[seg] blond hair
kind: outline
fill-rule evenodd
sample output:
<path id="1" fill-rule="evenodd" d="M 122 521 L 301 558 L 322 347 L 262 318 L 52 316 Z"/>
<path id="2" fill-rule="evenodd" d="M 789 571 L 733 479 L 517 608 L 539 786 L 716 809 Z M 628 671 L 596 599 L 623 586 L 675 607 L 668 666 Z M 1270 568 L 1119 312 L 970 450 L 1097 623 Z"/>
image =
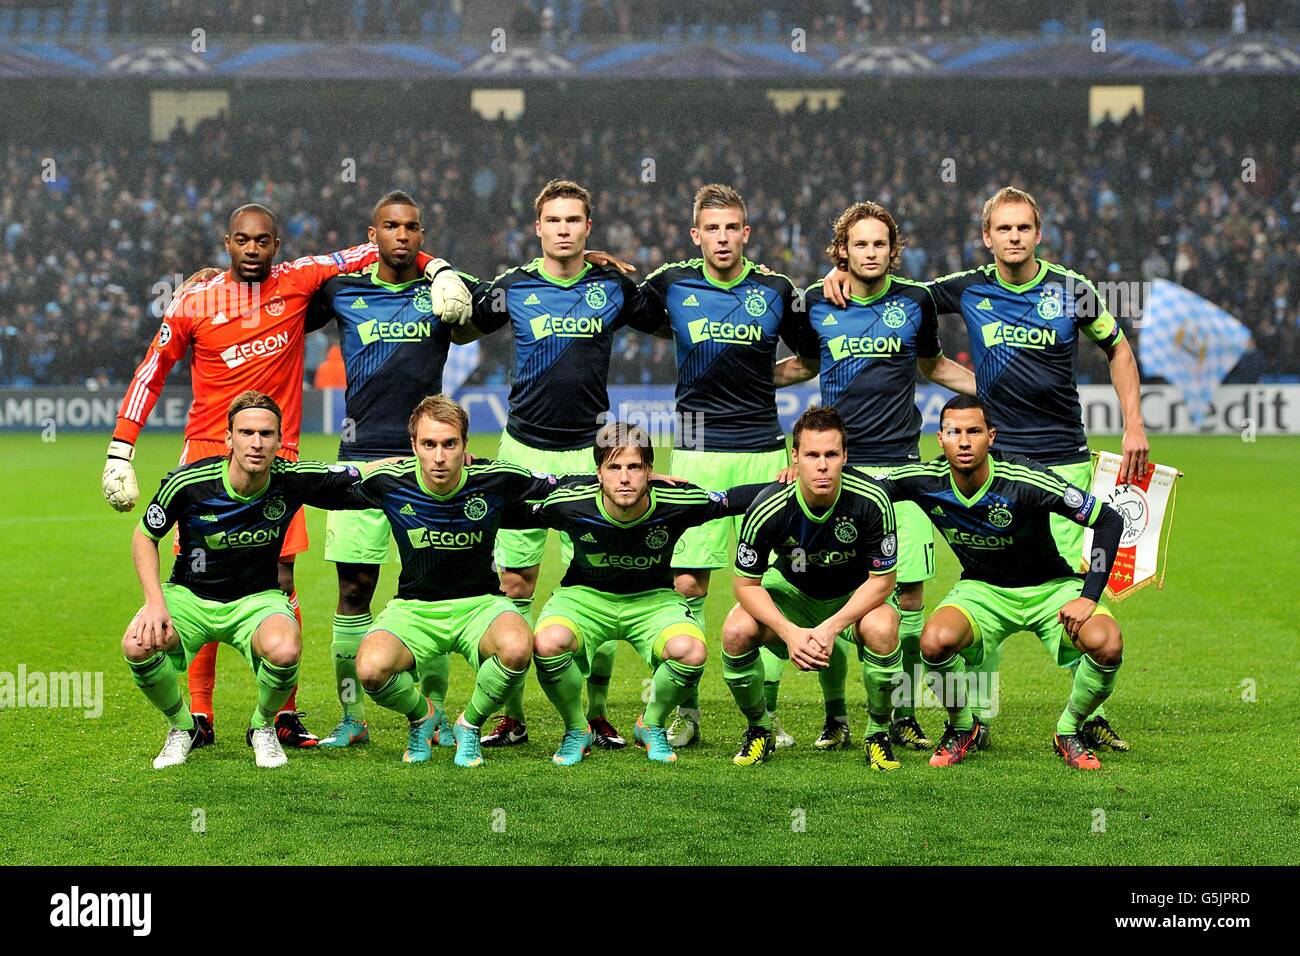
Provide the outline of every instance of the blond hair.
<path id="1" fill-rule="evenodd" d="M 1033 209 L 1035 228 L 1041 230 L 1041 220 L 1039 208 L 1033 196 L 1024 191 L 1012 186 L 1007 186 L 1000 189 L 986 201 L 983 208 L 981 220 L 983 231 L 988 232 L 993 211 L 1002 205 L 1018 203 L 1023 203 L 1028 205 Z"/>
<path id="2" fill-rule="evenodd" d="M 469 421 L 468 415 L 463 406 L 445 394 L 430 395 L 421 400 L 414 409 L 408 421 L 408 434 L 411 439 L 415 440 L 420 420 L 425 417 L 458 427 L 463 442 L 467 440 Z"/>

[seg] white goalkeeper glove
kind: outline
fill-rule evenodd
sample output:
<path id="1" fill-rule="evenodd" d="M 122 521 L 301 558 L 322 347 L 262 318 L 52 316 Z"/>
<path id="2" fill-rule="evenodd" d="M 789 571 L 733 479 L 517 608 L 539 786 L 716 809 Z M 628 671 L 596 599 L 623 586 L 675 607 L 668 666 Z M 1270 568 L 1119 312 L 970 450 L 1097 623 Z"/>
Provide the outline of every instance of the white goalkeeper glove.
<path id="1" fill-rule="evenodd" d="M 442 322 L 454 325 L 463 325 L 468 322 L 472 313 L 472 299 L 469 291 L 456 272 L 444 259 L 436 258 L 429 262 L 424 271 L 424 275 L 430 283 L 430 295 L 433 311 L 438 314 Z"/>
<path id="2" fill-rule="evenodd" d="M 105 497 L 111 506 L 119 512 L 128 512 L 134 507 L 139 495 L 137 480 L 131 463 L 134 453 L 134 447 L 129 443 L 114 439 L 110 443 L 102 479 L 102 489 Z"/>

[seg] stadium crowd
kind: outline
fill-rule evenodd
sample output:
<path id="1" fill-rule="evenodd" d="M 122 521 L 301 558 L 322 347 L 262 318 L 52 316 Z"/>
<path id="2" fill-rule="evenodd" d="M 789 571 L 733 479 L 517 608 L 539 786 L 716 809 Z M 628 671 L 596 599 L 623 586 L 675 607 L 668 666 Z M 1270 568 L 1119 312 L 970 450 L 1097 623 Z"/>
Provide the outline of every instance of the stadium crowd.
<path id="1" fill-rule="evenodd" d="M 753 231 L 747 255 L 807 285 L 826 271 L 824 248 L 836 214 L 857 198 L 874 198 L 893 210 L 908 241 L 900 274 L 923 279 L 989 262 L 980 238 L 979 211 L 985 198 L 1006 182 L 1031 190 L 1045 211 L 1043 257 L 1068 264 L 1099 282 L 1133 282 L 1167 276 L 1226 308 L 1251 328 L 1258 350 L 1242 362 L 1251 377 L 1296 376 L 1300 362 L 1300 143 L 1286 132 L 1176 126 L 1150 116 L 1073 132 L 1064 150 L 1060 127 L 1004 116 L 974 133 L 936 124 L 926 129 L 884 121 L 867 131 L 798 112 L 782 117 L 780 138 L 747 115 L 721 118 L 707 151 L 693 137 L 667 135 L 644 120 L 571 128 L 531 111 L 518 125 L 479 120 L 394 141 L 350 118 L 346 136 L 321 121 L 287 131 L 268 122 L 215 119 L 149 148 L 82 144 L 73 148 L 4 141 L 0 191 L 0 384 L 122 384 L 128 379 L 158 321 L 160 293 L 200 266 L 227 263 L 221 243 L 227 212 L 243 201 L 265 202 L 282 215 L 283 259 L 363 242 L 370 205 L 394 185 L 408 189 L 423 203 L 429 246 L 468 272 L 491 275 L 536 256 L 531 199 L 548 178 L 565 175 L 590 186 L 596 198 L 592 248 L 606 248 L 637 264 L 643 277 L 663 262 L 692 257 L 689 222 L 692 194 L 704 181 L 729 181 L 746 196 Z M 619 341 L 611 375 L 612 383 L 673 382 L 675 370 L 670 343 L 629 333 Z M 475 381 L 504 382 L 509 364 L 509 337 L 488 336 Z M 1107 380 L 1099 351 L 1081 349 L 1083 379 Z M 357 182 L 339 182 L 344 157 L 356 159 Z M 943 328 L 950 343 L 964 344 L 966 334 L 953 320 Z M 957 157 L 955 183 L 939 175 L 945 157 Z M 1253 182 L 1243 181 L 1242 156 L 1255 159 Z M 1014 142 L 1024 161 L 1011 167 L 1005 144 Z M 643 181 L 645 156 L 655 159 L 655 180 Z"/>

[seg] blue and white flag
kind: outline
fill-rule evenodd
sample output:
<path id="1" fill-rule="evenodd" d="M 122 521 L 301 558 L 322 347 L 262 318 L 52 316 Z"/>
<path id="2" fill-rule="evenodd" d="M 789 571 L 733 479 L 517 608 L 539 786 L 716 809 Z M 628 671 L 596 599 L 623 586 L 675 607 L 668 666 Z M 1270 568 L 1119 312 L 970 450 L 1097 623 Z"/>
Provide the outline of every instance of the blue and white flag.
<path id="1" fill-rule="evenodd" d="M 464 345 L 454 345 L 450 348 L 443 372 L 443 393 L 454 397 L 460 388 L 478 366 L 480 359 L 480 342 L 474 341 Z"/>
<path id="2" fill-rule="evenodd" d="M 1199 425 L 1209 411 L 1215 391 L 1243 355 L 1250 337 L 1249 330 L 1228 312 L 1186 288 L 1165 279 L 1154 279 L 1146 305 L 1139 343 L 1140 363 L 1144 374 L 1161 376 L 1180 389 L 1192 424 Z"/>

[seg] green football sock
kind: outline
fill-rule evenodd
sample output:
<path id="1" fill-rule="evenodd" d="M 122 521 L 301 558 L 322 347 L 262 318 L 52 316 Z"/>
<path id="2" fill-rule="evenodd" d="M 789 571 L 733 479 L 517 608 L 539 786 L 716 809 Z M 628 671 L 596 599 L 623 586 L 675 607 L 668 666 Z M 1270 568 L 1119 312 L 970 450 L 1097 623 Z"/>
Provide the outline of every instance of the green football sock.
<path id="1" fill-rule="evenodd" d="M 402 714 L 411 722 L 422 720 L 430 713 L 430 703 L 420 691 L 411 673 L 407 671 L 393 675 L 376 691 L 367 693 L 379 705 Z"/>
<path id="2" fill-rule="evenodd" d="M 336 690 L 344 715 L 360 720 L 364 719 L 364 696 L 357 677 L 356 668 L 356 655 L 361 641 L 373 623 L 373 616 L 368 612 L 352 615 L 335 614 L 333 620 L 331 652 L 336 680 Z"/>
<path id="3" fill-rule="evenodd" d="M 765 646 L 759 646 L 759 658 L 762 665 L 764 677 L 764 684 L 763 688 L 767 710 L 772 713 L 777 712 L 780 684 L 783 678 L 785 661 L 770 650 Z"/>
<path id="4" fill-rule="evenodd" d="M 967 671 L 977 676 L 966 681 L 968 702 L 974 715 L 983 723 L 989 723 L 995 715 L 997 708 L 997 703 L 993 693 L 998 677 L 1003 644 L 986 641 L 984 645 L 984 657 L 978 665 L 968 666 Z"/>
<path id="5" fill-rule="evenodd" d="M 707 634 L 705 611 L 706 597 L 697 597 L 683 598 L 696 620 L 701 630 Z M 695 682 L 688 690 L 686 695 L 681 701 L 678 706 L 683 709 L 699 712 L 700 708 L 699 697 L 699 682 Z"/>
<path id="6" fill-rule="evenodd" d="M 522 681 L 516 688 L 512 689 L 501 705 L 501 710 L 504 715 L 522 723 L 526 722 L 523 699 L 525 686 Z M 511 599 L 517 610 L 531 626 L 533 622 L 533 616 L 534 598 L 515 598 Z"/>
<path id="7" fill-rule="evenodd" d="M 653 674 L 653 692 L 644 712 L 644 721 L 647 726 L 664 727 L 668 713 L 679 705 L 691 688 L 697 686 L 703 672 L 703 665 L 694 666 L 671 660 L 664 660 Z"/>
<path id="8" fill-rule="evenodd" d="M 420 692 L 439 708 L 445 708 L 445 701 L 450 679 L 451 659 L 450 655 L 444 654 L 435 658 L 430 664 L 427 671 L 420 677 Z"/>
<path id="9" fill-rule="evenodd" d="M 894 704 L 893 715 L 895 719 L 914 716 L 917 699 L 920 695 L 923 666 L 920 651 L 920 638 L 924 625 L 924 611 L 919 610 L 904 610 L 900 611 L 899 641 L 902 652 L 901 670 L 903 678 L 893 695 Z"/>
<path id="10" fill-rule="evenodd" d="M 902 654 L 901 647 L 896 647 L 890 654 L 880 656 L 865 648 L 861 649 L 863 683 L 866 690 L 868 716 L 867 729 L 868 735 L 888 730 L 891 712 L 891 699 L 901 668 Z"/>
<path id="11" fill-rule="evenodd" d="M 587 680 L 588 702 L 586 712 L 588 719 L 605 716 L 610 679 L 619 642 L 615 641 L 607 641 L 597 651 L 592 661 L 591 672 Z"/>
<path id="12" fill-rule="evenodd" d="M 588 725 L 581 702 L 583 678 L 571 651 L 552 657 L 534 656 L 537 678 L 547 697 L 557 709 L 567 730 L 585 730 Z"/>
<path id="13" fill-rule="evenodd" d="M 968 731 L 974 726 L 974 715 L 966 694 L 967 682 L 967 669 L 966 662 L 959 652 L 944 661 L 939 663 L 926 662 L 927 672 L 936 675 L 934 690 L 942 705 L 948 710 L 950 724 L 959 731 Z"/>
<path id="14" fill-rule="evenodd" d="M 818 679 L 825 706 L 827 716 L 843 721 L 847 720 L 846 693 L 846 686 L 848 667 L 848 657 L 845 646 L 845 642 L 837 638 L 833 641 L 829 667 L 817 672 Z"/>
<path id="15" fill-rule="evenodd" d="M 495 655 L 480 664 L 470 702 L 464 712 L 464 721 L 471 726 L 477 728 L 492 715 L 506 697 L 523 684 L 527 673 L 527 667 L 518 671 L 507 669 Z"/>
<path id="16" fill-rule="evenodd" d="M 286 666 L 278 666 L 263 658 L 257 662 L 256 677 L 258 692 L 257 706 L 250 720 L 250 726 L 257 729 L 274 723 L 275 716 L 283 707 L 297 683 L 299 663 Z"/>
<path id="17" fill-rule="evenodd" d="M 1060 736 L 1078 733 L 1080 724 L 1095 713 L 1100 704 L 1111 695 L 1115 686 L 1119 665 L 1104 667 L 1096 663 L 1088 654 L 1084 654 L 1075 670 L 1073 685 L 1069 700 L 1058 721 L 1056 731 Z"/>
<path id="18" fill-rule="evenodd" d="M 764 697 L 763 668 L 758 651 L 754 649 L 745 654 L 734 657 L 723 651 L 723 677 L 741 711 L 745 716 L 750 726 L 759 726 L 771 730 L 771 719 Z"/>
<path id="19" fill-rule="evenodd" d="M 133 680 L 150 702 L 162 712 L 170 727 L 192 730 L 194 726 L 193 717 L 182 696 L 178 682 L 178 675 L 168 655 L 164 651 L 159 651 L 143 662 L 127 661 Z"/>

